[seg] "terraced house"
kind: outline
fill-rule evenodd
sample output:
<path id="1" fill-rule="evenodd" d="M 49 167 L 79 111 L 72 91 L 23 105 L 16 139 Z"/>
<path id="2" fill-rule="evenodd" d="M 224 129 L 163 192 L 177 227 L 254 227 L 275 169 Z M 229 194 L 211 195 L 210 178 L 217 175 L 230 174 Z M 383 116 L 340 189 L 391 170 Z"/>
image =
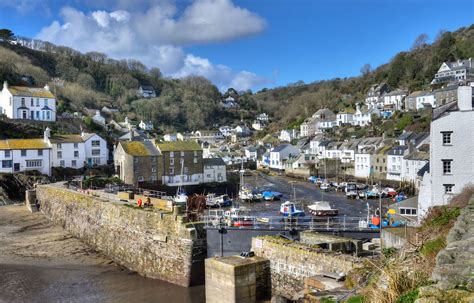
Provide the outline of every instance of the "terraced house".
<path id="1" fill-rule="evenodd" d="M 116 172 L 121 180 L 128 184 L 133 184 L 137 185 L 143 182 L 153 183 L 159 181 L 162 168 L 158 166 L 163 163 L 160 160 L 160 153 L 151 141 L 120 141 L 115 149 L 114 158 L 114 163 Z"/>
<path id="2" fill-rule="evenodd" d="M 6 80 L 3 85 L 3 88 L 0 94 L 0 108 L 1 112 L 11 119 L 24 119 L 44 121 L 56 121 L 56 97 L 51 93 L 48 85 L 46 85 L 42 88 L 18 86 L 9 86 Z"/>
<path id="3" fill-rule="evenodd" d="M 1 162 L 0 172 L 5 173 L 11 173 L 36 170 L 43 174 L 50 175 L 51 173 L 51 148 L 49 144 L 42 139 L 8 139 L 4 140 L 0 140 L 0 164 Z"/>
<path id="4" fill-rule="evenodd" d="M 174 142 L 166 142 L 156 143 L 156 146 L 161 156 L 163 171 L 161 178 L 163 184 L 170 186 L 189 185 L 195 185 L 204 182 L 203 175 L 203 150 L 197 142 L 193 141 L 178 141 Z"/>

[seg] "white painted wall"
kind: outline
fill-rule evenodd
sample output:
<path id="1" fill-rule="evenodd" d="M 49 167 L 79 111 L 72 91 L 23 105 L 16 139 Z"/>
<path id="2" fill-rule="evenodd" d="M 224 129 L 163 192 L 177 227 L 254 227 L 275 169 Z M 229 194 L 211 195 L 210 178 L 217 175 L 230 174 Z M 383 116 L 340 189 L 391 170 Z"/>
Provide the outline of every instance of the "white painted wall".
<path id="1" fill-rule="evenodd" d="M 85 143 L 62 143 L 59 145 L 56 143 L 51 143 L 52 151 L 52 167 L 61 167 L 80 168 L 84 167 L 84 162 L 86 161 L 85 148 Z M 58 157 L 59 150 L 61 153 L 61 158 Z M 75 156 L 75 152 L 77 152 L 77 156 Z M 75 161 L 76 165 L 74 165 L 73 161 Z M 64 161 L 63 163 L 60 161 Z"/>
<path id="2" fill-rule="evenodd" d="M 21 150 L 10 150 L 10 156 L 5 158 L 5 151 L 3 150 L 0 151 L 0 172 L 5 173 L 21 172 L 31 170 L 37 170 L 43 174 L 51 175 L 50 149 L 42 149 L 42 155 L 38 155 L 38 149 L 31 149 L 26 151 L 26 155 L 24 156 L 21 155 Z M 27 167 L 27 160 L 41 160 L 41 166 L 35 167 Z M 11 161 L 11 167 L 4 167 L 4 161 Z M 15 172 L 15 164 L 19 165 L 17 170 Z"/>
<path id="3" fill-rule="evenodd" d="M 361 178 L 366 178 L 370 176 L 372 162 L 372 158 L 373 158 L 371 154 L 366 154 L 356 153 L 355 156 L 355 166 L 354 164 L 355 172 L 355 176 Z"/>
<path id="4" fill-rule="evenodd" d="M 99 165 L 103 165 L 107 164 L 108 156 L 109 158 L 109 153 L 106 141 L 102 138 L 96 134 L 92 137 L 85 141 L 85 160 L 88 165 L 92 165 L 96 164 Z M 93 145 L 97 140 L 99 145 Z"/>

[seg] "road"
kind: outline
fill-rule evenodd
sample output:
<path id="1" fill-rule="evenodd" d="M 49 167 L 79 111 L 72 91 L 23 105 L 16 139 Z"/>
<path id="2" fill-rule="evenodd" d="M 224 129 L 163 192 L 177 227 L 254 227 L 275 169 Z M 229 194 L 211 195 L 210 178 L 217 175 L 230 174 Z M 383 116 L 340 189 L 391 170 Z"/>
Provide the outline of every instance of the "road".
<path id="1" fill-rule="evenodd" d="M 253 215 L 266 216 L 279 216 L 279 209 L 282 202 L 289 200 L 293 200 L 293 193 L 296 193 L 296 200 L 303 205 L 308 205 L 315 201 L 325 201 L 330 202 L 331 206 L 338 209 L 341 216 L 360 217 L 367 217 L 367 201 L 372 211 L 379 207 L 379 200 L 347 199 L 345 193 L 332 191 L 322 193 L 314 184 L 304 180 L 298 180 L 282 176 L 271 176 L 257 171 L 254 176 L 246 176 L 244 180 L 245 184 L 251 187 L 257 187 L 261 190 L 266 190 L 277 191 L 283 193 L 283 197 L 281 201 L 242 203 L 240 205 L 250 208 Z M 384 205 L 388 204 L 390 200 L 384 199 Z"/>

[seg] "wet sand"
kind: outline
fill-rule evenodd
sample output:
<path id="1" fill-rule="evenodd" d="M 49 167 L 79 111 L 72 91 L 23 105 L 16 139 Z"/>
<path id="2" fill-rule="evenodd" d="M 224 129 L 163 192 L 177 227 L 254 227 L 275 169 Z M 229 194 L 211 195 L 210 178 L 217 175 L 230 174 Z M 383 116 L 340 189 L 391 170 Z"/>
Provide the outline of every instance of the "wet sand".
<path id="1" fill-rule="evenodd" d="M 31 213 L 22 205 L 0 206 L 0 302 L 182 302 L 204 302 L 204 287 L 185 288 L 162 281 L 144 278 L 118 265 L 87 247 L 84 243 L 68 234 L 62 227 L 53 225 L 42 213 Z"/>

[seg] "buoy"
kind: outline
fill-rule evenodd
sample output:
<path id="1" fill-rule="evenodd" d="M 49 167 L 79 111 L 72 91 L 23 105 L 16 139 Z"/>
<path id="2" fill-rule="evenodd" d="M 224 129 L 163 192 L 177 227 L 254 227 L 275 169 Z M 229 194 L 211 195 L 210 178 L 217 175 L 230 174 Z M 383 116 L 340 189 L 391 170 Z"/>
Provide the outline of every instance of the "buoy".
<path id="1" fill-rule="evenodd" d="M 373 225 L 378 226 L 379 226 L 380 222 L 380 218 L 378 217 L 372 217 L 371 222 Z"/>

